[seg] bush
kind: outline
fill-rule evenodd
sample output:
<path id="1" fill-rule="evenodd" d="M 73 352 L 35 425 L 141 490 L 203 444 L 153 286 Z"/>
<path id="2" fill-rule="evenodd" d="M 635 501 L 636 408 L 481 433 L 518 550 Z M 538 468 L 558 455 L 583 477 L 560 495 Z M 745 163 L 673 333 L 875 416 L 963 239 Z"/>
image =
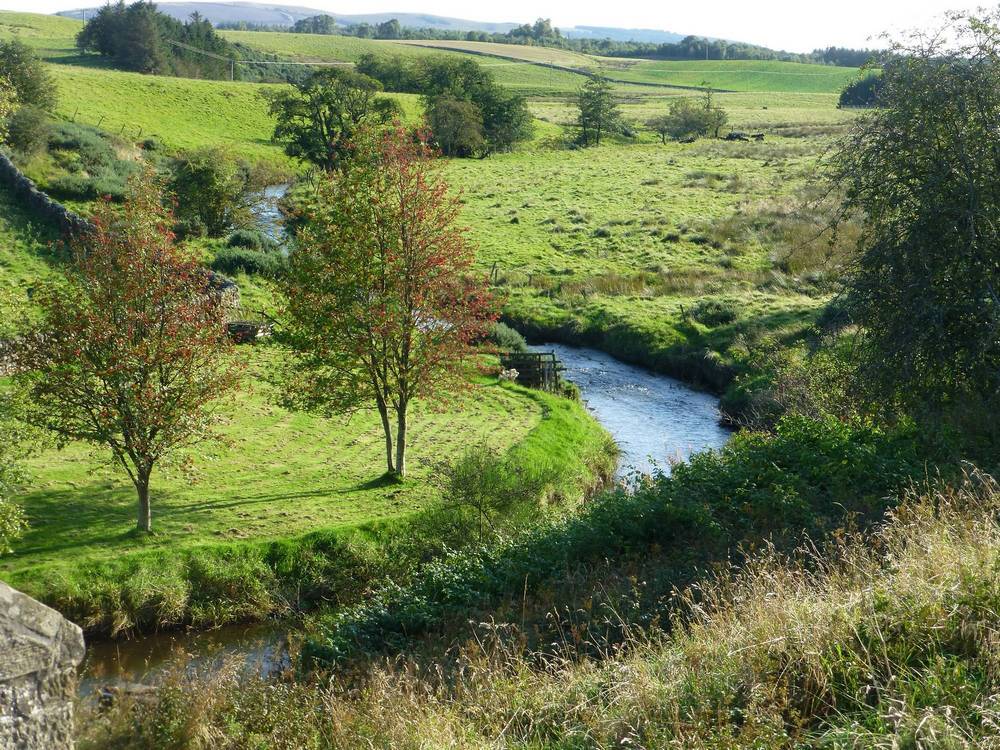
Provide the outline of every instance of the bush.
<path id="1" fill-rule="evenodd" d="M 55 82 L 33 50 L 17 38 L 6 42 L 0 42 L 0 69 L 13 86 L 17 93 L 17 100 L 21 106 L 32 107 L 47 111 L 55 110 L 57 102 L 57 94 Z"/>
<path id="2" fill-rule="evenodd" d="M 435 471 L 435 482 L 441 492 L 441 501 L 432 517 L 438 530 L 432 535 L 453 548 L 472 537 L 482 543 L 486 538 L 494 539 L 500 534 L 530 521 L 538 507 L 547 486 L 553 481 L 556 473 L 551 466 L 527 465 L 503 455 L 485 443 L 470 447 L 455 462 L 438 464 Z"/>
<path id="3" fill-rule="evenodd" d="M 118 201 L 123 198 L 128 178 L 139 170 L 139 164 L 134 161 L 119 159 L 112 138 L 91 127 L 74 123 L 56 123 L 51 129 L 48 141 L 51 150 L 72 152 L 73 156 L 62 157 L 66 169 L 75 173 L 57 178 L 47 185 L 48 191 L 60 197 L 81 200 L 92 200 L 107 195 Z"/>
<path id="4" fill-rule="evenodd" d="M 736 321 L 739 316 L 738 306 L 733 301 L 710 298 L 700 299 L 692 308 L 689 314 L 697 321 L 711 327 L 730 324 Z"/>
<path id="5" fill-rule="evenodd" d="M 527 342 L 523 335 L 515 329 L 505 323 L 497 322 L 494 325 L 489 335 L 489 339 L 497 348 L 506 351 L 526 353 L 529 349 Z"/>
<path id="6" fill-rule="evenodd" d="M 245 229 L 241 229 L 232 233 L 227 240 L 227 246 L 230 248 L 242 248 L 261 251 L 271 252 L 279 250 L 278 243 L 266 234 L 257 230 Z"/>
<path id="7" fill-rule="evenodd" d="M 357 656 L 404 648 L 415 638 L 450 621 L 459 621 L 504 596 L 524 596 L 581 563 L 594 563 L 630 552 L 641 555 L 653 547 L 669 555 L 663 566 L 680 579 L 698 567 L 725 560 L 742 548 L 756 546 L 767 539 L 784 550 L 796 546 L 806 532 L 821 538 L 849 523 L 878 522 L 898 491 L 923 473 L 922 451 L 914 430 L 905 427 L 890 433 L 867 426 L 796 417 L 781 421 L 774 434 L 748 432 L 737 434 L 723 449 L 696 454 L 688 463 L 675 466 L 671 475 L 657 475 L 630 494 L 622 491 L 607 494 L 588 505 L 580 515 L 549 525 L 540 525 L 527 534 L 472 548 L 428 564 L 409 586 L 387 585 L 365 602 L 339 612 L 326 621 L 322 637 L 307 642 L 302 655 L 307 666 L 327 666 Z"/>
<path id="8" fill-rule="evenodd" d="M 10 119 L 8 127 L 8 143 L 13 149 L 26 157 L 34 156 L 46 148 L 50 133 L 50 126 L 48 117 L 44 111 L 36 107 L 26 106 L 18 110 Z"/>
<path id="9" fill-rule="evenodd" d="M 211 264 L 211 269 L 224 274 L 235 274 L 241 272 L 253 275 L 258 275 L 275 278 L 281 275 L 285 270 L 287 263 L 286 257 L 279 252 L 268 252 L 241 247 L 229 247 L 221 250 L 217 253 Z"/>
<path id="10" fill-rule="evenodd" d="M 221 148 L 204 148 L 184 154 L 173 163 L 171 188 L 177 197 L 176 217 L 182 221 L 199 220 L 205 227 L 209 236 L 218 237 L 234 227 L 248 226 L 253 222 L 252 203 L 253 188 L 249 166 L 233 157 L 229 152 Z"/>
<path id="11" fill-rule="evenodd" d="M 646 125 L 659 134 L 665 143 L 668 136 L 677 140 L 709 135 L 717 137 L 720 130 L 726 123 L 728 119 L 726 112 L 711 102 L 711 95 L 709 92 L 701 103 L 689 98 L 679 98 L 671 101 L 668 113 L 650 120 Z"/>

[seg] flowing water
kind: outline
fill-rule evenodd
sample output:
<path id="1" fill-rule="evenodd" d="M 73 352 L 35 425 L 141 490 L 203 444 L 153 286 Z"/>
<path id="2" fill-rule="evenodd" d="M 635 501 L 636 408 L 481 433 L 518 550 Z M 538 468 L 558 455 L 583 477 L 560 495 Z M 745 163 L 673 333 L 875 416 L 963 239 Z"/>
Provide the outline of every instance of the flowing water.
<path id="1" fill-rule="evenodd" d="M 636 474 L 669 473 L 671 462 L 687 459 L 692 453 L 709 448 L 719 448 L 729 439 L 731 431 L 722 426 L 716 398 L 706 393 L 695 390 L 682 382 L 620 361 L 599 351 L 556 344 L 547 344 L 531 347 L 537 351 L 554 352 L 565 368 L 564 377 L 577 385 L 588 408 L 612 435 L 622 452 L 617 476 L 622 480 Z"/>
<path id="2" fill-rule="evenodd" d="M 683 460 L 697 450 L 722 447 L 731 433 L 720 425 L 716 400 L 710 395 L 692 389 L 681 382 L 622 362 L 598 351 L 552 344 L 534 348 L 539 351 L 554 351 L 565 367 L 564 376 L 578 385 L 587 407 L 612 435 L 622 450 L 618 478 L 625 480 L 637 473 L 668 472 L 672 460 Z M 78 691 L 84 696 L 92 696 L 106 686 L 124 687 L 152 682 L 175 664 L 180 653 L 189 656 L 188 668 L 207 669 L 233 659 L 241 661 L 246 667 L 268 676 L 289 666 L 287 628 L 279 623 L 250 626 L 232 626 L 192 633 L 174 632 L 125 641 L 99 643 L 89 646 Z"/>

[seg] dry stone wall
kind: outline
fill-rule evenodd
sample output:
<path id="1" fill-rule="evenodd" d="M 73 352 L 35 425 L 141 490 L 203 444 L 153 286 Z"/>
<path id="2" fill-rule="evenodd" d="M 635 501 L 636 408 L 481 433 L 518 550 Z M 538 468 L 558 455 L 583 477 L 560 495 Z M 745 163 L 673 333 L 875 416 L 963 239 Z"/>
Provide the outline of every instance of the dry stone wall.
<path id="1" fill-rule="evenodd" d="M 72 747 L 72 709 L 77 667 L 84 657 L 84 642 L 81 630 L 54 610 L 0 582 L 0 747 L 4 750 L 66 750 Z"/>

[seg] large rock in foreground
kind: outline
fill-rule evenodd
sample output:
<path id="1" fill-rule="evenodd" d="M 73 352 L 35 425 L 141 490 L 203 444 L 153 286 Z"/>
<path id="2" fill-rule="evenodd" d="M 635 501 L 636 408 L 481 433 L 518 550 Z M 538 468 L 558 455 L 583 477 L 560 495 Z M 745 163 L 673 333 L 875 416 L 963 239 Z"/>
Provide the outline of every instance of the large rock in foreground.
<path id="1" fill-rule="evenodd" d="M 54 610 L 0 582 L 0 748 L 7 750 L 62 750 L 72 747 L 72 704 L 76 680 L 76 669 L 84 655 L 83 631 Z"/>

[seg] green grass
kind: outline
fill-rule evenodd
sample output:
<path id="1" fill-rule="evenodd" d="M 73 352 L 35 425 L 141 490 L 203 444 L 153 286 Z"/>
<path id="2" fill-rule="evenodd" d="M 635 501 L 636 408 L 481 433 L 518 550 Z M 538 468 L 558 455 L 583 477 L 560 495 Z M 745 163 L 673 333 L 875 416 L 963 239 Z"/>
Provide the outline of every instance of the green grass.
<path id="1" fill-rule="evenodd" d="M 211 81 L 141 75 L 136 73 L 53 64 L 50 68 L 57 81 L 59 94 L 58 115 L 94 126 L 136 141 L 155 136 L 171 149 L 183 149 L 214 145 L 231 146 L 245 158 L 283 163 L 287 160 L 280 149 L 269 141 L 274 127 L 262 95 L 268 85 Z"/>
<path id="2" fill-rule="evenodd" d="M 809 263 L 793 264 L 791 276 L 780 270 L 815 239 L 793 217 L 800 193 L 811 179 L 821 138 L 773 138 L 763 143 L 742 144 L 705 141 L 690 145 L 605 146 L 579 151 L 543 151 L 495 156 L 488 163 L 452 160 L 445 173 L 464 196 L 463 218 L 479 245 L 480 264 L 495 269 L 507 296 L 506 315 L 535 336 L 598 346 L 616 355 L 721 389 L 725 386 L 739 353 L 733 348 L 742 337 L 768 334 L 793 337 L 807 328 L 826 299 L 824 291 L 801 279 Z M 704 296 L 725 299 L 739 311 L 735 323 L 705 327 L 687 315 Z"/>
<path id="3" fill-rule="evenodd" d="M 253 390 L 227 409 L 226 442 L 194 450 L 195 483 L 171 470 L 154 473 L 152 499 L 154 535 L 142 538 L 134 533 L 135 494 L 127 479 L 105 462 L 102 452 L 77 444 L 37 455 L 28 465 L 31 487 L 19 497 L 32 527 L 0 563 L 0 578 L 55 607 L 92 632 L 113 635 L 188 623 L 203 626 L 258 619 L 320 601 L 347 601 L 389 570 L 405 570 L 406 556 L 379 550 L 405 542 L 421 549 L 434 541 L 412 539 L 407 524 L 433 506 L 439 495 L 430 479 L 434 464 L 460 456 L 469 444 L 486 441 L 524 465 L 557 462 L 550 495 L 571 509 L 613 466 L 607 435 L 578 403 L 487 379 L 443 410 L 418 404 L 410 424 L 410 477 L 402 484 L 383 480 L 384 444 L 378 419 L 369 413 L 330 419 L 289 412 L 274 405 L 261 376 L 278 354 L 267 349 L 239 349 L 251 361 Z"/>
<path id="4" fill-rule="evenodd" d="M 739 92 L 826 93 L 837 93 L 858 74 L 858 69 L 831 66 L 775 61 L 657 61 L 636 61 L 627 67 L 607 70 L 607 75 L 616 79 L 638 83 L 652 83 L 693 87 L 709 86 L 716 89 Z"/>
<path id="5" fill-rule="evenodd" d="M 29 289 L 40 281 L 52 275 L 52 269 L 49 263 L 51 256 L 48 245 L 57 239 L 57 234 L 50 228 L 33 219 L 4 189 L 0 194 L 0 315 L 5 319 L 16 309 L 20 309 L 25 301 Z"/>
<path id="6" fill-rule="evenodd" d="M 75 45 L 75 35 L 83 27 L 80 21 L 59 16 L 7 11 L 0 10 L 0 40 L 19 39 L 34 49 L 39 56 L 50 60 L 71 57 L 78 54 Z"/>
<path id="7" fill-rule="evenodd" d="M 317 528 L 349 528 L 369 521 L 406 516 L 424 507 L 435 494 L 427 483 L 430 462 L 458 455 L 466 444 L 487 438 L 503 449 L 521 442 L 541 421 L 543 408 L 524 392 L 492 383 L 483 385 L 446 412 L 419 407 L 410 426 L 412 479 L 402 486 L 384 485 L 378 481 L 384 470 L 384 444 L 377 415 L 364 412 L 350 419 L 328 419 L 287 411 L 273 404 L 268 388 L 260 379 L 276 354 L 265 349 L 241 348 L 238 354 L 251 357 L 253 391 L 227 410 L 226 443 L 202 447 L 193 454 L 198 476 L 193 484 L 175 471 L 154 475 L 153 508 L 155 536 L 143 541 L 134 540 L 135 491 L 127 479 L 104 461 L 101 453 L 81 444 L 44 452 L 30 461 L 31 490 L 20 498 L 33 528 L 18 544 L 15 554 L 0 561 L 0 573 L 23 584 L 36 579 L 41 566 L 116 556 L 137 549 L 169 549 L 208 542 L 247 539 L 272 539 L 298 535 Z"/>
<path id="8" fill-rule="evenodd" d="M 569 50 L 549 47 L 456 40 L 404 40 L 395 44 L 455 51 L 470 52 L 474 54 L 508 59 L 578 68 L 591 68 L 595 66 L 595 58 Z"/>

